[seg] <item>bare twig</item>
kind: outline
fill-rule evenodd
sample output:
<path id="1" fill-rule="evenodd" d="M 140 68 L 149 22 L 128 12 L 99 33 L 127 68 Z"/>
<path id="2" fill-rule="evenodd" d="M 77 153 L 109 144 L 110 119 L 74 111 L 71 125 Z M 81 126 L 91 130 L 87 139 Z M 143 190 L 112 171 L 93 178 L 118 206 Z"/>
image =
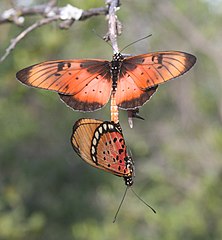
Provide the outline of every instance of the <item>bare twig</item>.
<path id="1" fill-rule="evenodd" d="M 106 15 L 108 13 L 108 9 L 106 7 L 103 7 L 99 8 L 93 8 L 89 10 L 86 10 L 82 12 L 82 15 L 79 20 L 85 20 L 93 16 L 102 15 Z M 59 26 L 60 26 L 61 29 L 68 29 L 75 21 L 75 19 L 68 19 L 68 20 L 61 22 Z"/>
<path id="2" fill-rule="evenodd" d="M 80 19 L 81 20 L 85 20 L 93 16 L 101 15 L 105 15 L 109 12 L 108 11 L 107 7 L 102 7 L 100 8 L 93 8 L 88 10 L 84 10 Z"/>
<path id="3" fill-rule="evenodd" d="M 58 19 L 59 17 L 60 16 L 56 16 L 49 18 L 45 18 L 38 21 L 37 22 L 30 26 L 22 32 L 15 38 L 11 40 L 11 44 L 9 46 L 6 50 L 4 55 L 1 57 L 0 62 L 4 61 L 5 59 L 15 47 L 19 41 L 20 41 L 29 33 L 37 28 L 49 23 Z"/>
<path id="4" fill-rule="evenodd" d="M 29 7 L 22 7 L 14 9 L 14 8 L 9 9 L 3 12 L 0 16 L 0 24 L 9 23 L 15 23 L 14 18 L 30 16 L 38 15 L 42 15 L 45 17 L 50 17 L 50 15 L 60 15 L 61 11 L 64 7 L 59 7 L 52 5 L 52 0 L 50 3 L 46 4 Z M 79 20 L 85 20 L 93 16 L 101 15 L 105 15 L 109 12 L 108 11 L 107 7 L 102 7 L 98 8 L 93 8 L 88 10 L 84 10 Z"/>
<path id="5" fill-rule="evenodd" d="M 48 1 L 50 2 L 45 4 L 39 5 L 26 7 L 26 6 L 14 8 L 9 9 L 4 11 L 0 16 L 0 24 L 9 23 L 14 23 L 17 25 L 19 25 L 17 19 L 21 18 L 24 19 L 24 17 L 28 16 L 41 15 L 45 16 L 50 11 L 54 8 L 55 13 L 56 12 L 56 8 L 55 5 L 56 1 L 54 0 L 52 1 Z"/>
<path id="6" fill-rule="evenodd" d="M 46 4 L 29 7 L 12 8 L 3 12 L 0 16 L 0 24 L 9 23 L 15 24 L 21 26 L 24 22 L 26 16 L 30 16 L 37 15 L 43 16 L 43 18 L 37 21 L 33 24 L 28 27 L 12 40 L 9 46 L 6 50 L 4 55 L 0 58 L 0 62 L 4 61 L 6 58 L 19 42 L 29 33 L 37 28 L 50 23 L 54 21 L 58 21 L 58 20 L 62 21 L 59 26 L 63 29 L 67 29 L 77 20 L 85 20 L 93 16 L 102 15 L 107 15 L 108 11 L 107 7 L 95 8 L 90 9 L 85 11 L 81 9 L 76 8 L 71 5 L 67 5 L 66 7 L 59 7 L 55 6 L 56 2 L 55 0 L 51 0 Z"/>
<path id="7" fill-rule="evenodd" d="M 105 40 L 110 40 L 113 48 L 114 53 L 115 53 L 119 52 L 118 47 L 117 41 L 117 37 L 120 33 L 119 30 L 121 29 L 120 25 L 121 25 L 117 18 L 116 13 L 117 9 L 118 11 L 119 4 L 120 6 L 119 0 L 107 0 L 106 2 L 108 5 L 108 18 L 109 30 L 106 36 L 105 35 Z"/>

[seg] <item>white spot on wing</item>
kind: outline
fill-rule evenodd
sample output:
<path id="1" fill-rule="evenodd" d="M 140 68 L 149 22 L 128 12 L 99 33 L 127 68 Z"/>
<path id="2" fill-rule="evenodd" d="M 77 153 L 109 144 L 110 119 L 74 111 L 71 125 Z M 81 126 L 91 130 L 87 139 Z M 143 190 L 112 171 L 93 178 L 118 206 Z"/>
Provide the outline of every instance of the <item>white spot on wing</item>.
<path id="1" fill-rule="evenodd" d="M 97 130 L 95 133 L 96 140 L 97 139 L 99 139 L 99 134 Z"/>
<path id="2" fill-rule="evenodd" d="M 96 145 L 97 141 L 97 139 L 95 138 L 93 138 L 93 145 Z"/>
<path id="3" fill-rule="evenodd" d="M 92 146 L 91 151 L 92 154 L 95 154 L 96 151 L 94 146 Z"/>
<path id="4" fill-rule="evenodd" d="M 108 124 L 109 129 L 113 129 L 115 127 L 111 124 Z"/>
<path id="5" fill-rule="evenodd" d="M 94 156 L 92 156 L 92 159 L 95 163 L 96 161 L 96 157 Z"/>
<path id="6" fill-rule="evenodd" d="M 98 127 L 100 128 L 98 129 L 101 134 L 102 134 L 103 130 L 102 127 Z"/>

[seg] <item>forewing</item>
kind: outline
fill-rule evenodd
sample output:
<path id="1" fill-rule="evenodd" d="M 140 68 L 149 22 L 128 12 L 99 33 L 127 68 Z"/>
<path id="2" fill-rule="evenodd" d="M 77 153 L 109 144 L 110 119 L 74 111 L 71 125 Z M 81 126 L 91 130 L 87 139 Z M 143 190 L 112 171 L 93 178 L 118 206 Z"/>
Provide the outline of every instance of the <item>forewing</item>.
<path id="1" fill-rule="evenodd" d="M 91 165 L 95 167 L 98 167 L 94 161 L 92 160 L 91 153 L 91 149 L 92 139 L 94 135 L 95 130 L 102 122 L 103 121 L 92 119 L 80 119 L 74 124 L 73 129 L 73 133 L 71 137 L 71 143 L 73 147 L 73 148 L 80 157 L 86 162 Z"/>
<path id="2" fill-rule="evenodd" d="M 71 138 L 71 142 L 74 149 L 78 154 L 81 158 L 89 164 L 95 167 L 119 176 L 127 177 L 132 175 L 132 169 L 126 165 L 127 152 L 125 143 L 120 126 L 111 122 L 103 122 L 99 120 L 91 119 L 79 119 L 75 124 L 73 128 L 73 133 Z"/>
<path id="3" fill-rule="evenodd" d="M 103 73 L 104 69 L 109 73 L 108 61 L 92 59 L 90 60 L 63 60 L 51 61 L 45 62 L 31 66 L 17 72 L 16 76 L 18 80 L 27 85 L 39 88 L 56 91 L 56 92 L 68 95 L 73 95 L 81 91 L 93 80 L 95 81 L 96 77 Z"/>
<path id="4" fill-rule="evenodd" d="M 24 69 L 20 71 L 16 74 L 17 79 L 23 83 L 27 85 L 39 88 L 56 91 L 61 94 L 61 98 L 65 103 L 71 107 L 76 110 L 85 111 L 92 111 L 100 108 L 108 102 L 110 96 L 112 83 L 110 78 L 110 74 L 108 61 L 98 60 L 91 59 L 93 60 L 66 60 L 52 61 L 40 63 Z"/>
<path id="5" fill-rule="evenodd" d="M 98 141 L 98 143 L 96 151 L 96 157 L 98 165 L 104 167 L 107 171 L 112 173 L 113 174 L 124 177 L 133 175 L 132 174 L 131 169 L 126 166 L 127 151 L 124 139 L 122 133 L 116 126 L 116 125 L 111 126 L 111 123 L 108 123 L 104 122 L 101 127 L 105 128 L 104 127 L 105 123 L 107 125 L 108 131 L 107 131 L 101 135 Z M 109 130 L 109 126 L 111 127 Z"/>
<path id="6" fill-rule="evenodd" d="M 127 73 L 133 80 L 140 89 L 147 89 L 177 77 L 185 73 L 194 65 L 196 61 L 196 57 L 190 54 L 182 52 L 174 51 L 157 52 L 129 57 L 123 60 L 123 64 L 122 71 Z"/>

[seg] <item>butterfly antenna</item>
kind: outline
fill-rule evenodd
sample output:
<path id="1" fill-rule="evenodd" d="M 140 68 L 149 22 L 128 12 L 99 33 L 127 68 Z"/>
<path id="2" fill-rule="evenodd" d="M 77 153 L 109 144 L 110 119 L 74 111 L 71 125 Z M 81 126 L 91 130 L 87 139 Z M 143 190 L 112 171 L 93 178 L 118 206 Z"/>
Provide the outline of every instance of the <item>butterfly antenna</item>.
<path id="1" fill-rule="evenodd" d="M 105 41 L 105 39 L 97 33 L 95 29 L 92 29 L 92 30 L 96 35 L 98 37 L 104 41 L 114 50 L 112 45 L 107 41 Z"/>
<path id="2" fill-rule="evenodd" d="M 156 210 L 148 204 L 135 192 L 131 186 L 131 190 L 135 195 L 136 197 L 148 207 L 155 213 L 156 213 Z"/>
<path id="3" fill-rule="evenodd" d="M 121 52 L 130 46 L 134 44 L 147 38 L 153 35 L 151 34 L 149 34 L 149 35 L 139 39 L 129 44 L 123 48 L 120 52 Z"/>
<path id="4" fill-rule="evenodd" d="M 118 208 L 114 217 L 113 222 L 114 224 L 117 218 L 117 216 L 119 212 L 125 198 L 128 188 L 128 186 L 127 186 L 124 192 L 124 194 L 122 198 Z"/>

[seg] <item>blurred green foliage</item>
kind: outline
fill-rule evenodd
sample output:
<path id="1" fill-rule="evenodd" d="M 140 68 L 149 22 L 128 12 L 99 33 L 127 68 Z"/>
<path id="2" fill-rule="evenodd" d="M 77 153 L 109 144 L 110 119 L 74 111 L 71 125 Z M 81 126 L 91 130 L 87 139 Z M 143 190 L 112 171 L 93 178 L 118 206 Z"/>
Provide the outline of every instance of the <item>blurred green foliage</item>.
<path id="1" fill-rule="evenodd" d="M 107 32 L 107 22 L 104 16 L 93 17 L 83 22 L 77 22 L 68 30 L 60 30 L 57 23 L 42 27 L 34 31 L 20 42 L 9 56 L 0 66 L 0 235 L 0 239 L 13 240 L 22 240 L 92 239 L 99 240 L 124 239 L 133 240 L 151 239 L 172 240 L 181 239 L 209 240 L 222 238 L 222 185 L 222 105 L 221 97 L 222 83 L 221 59 L 222 55 L 221 38 L 222 1 L 210 1 L 206 0 L 188 1 L 143 0 L 137 1 L 122 0 L 118 16 L 123 25 L 123 33 L 119 40 L 120 49 L 136 39 L 152 33 L 153 36 L 128 48 L 126 52 L 136 54 L 161 50 L 179 50 L 192 53 L 198 57 L 197 65 L 185 75 L 160 87 L 158 91 L 149 103 L 142 107 L 141 115 L 145 117 L 145 121 L 135 120 L 133 129 L 129 128 L 125 111 L 120 113 L 121 123 L 128 146 L 132 152 L 136 167 L 136 176 L 134 188 L 138 194 L 157 210 L 156 216 L 147 208 L 129 191 L 115 225 L 112 221 L 125 187 L 122 179 L 93 168 L 84 163 L 73 151 L 69 140 L 74 122 L 82 117 L 100 118 L 106 120 L 110 119 L 109 104 L 101 110 L 93 113 L 74 112 L 63 104 L 55 93 L 24 87 L 15 78 L 15 73 L 22 68 L 41 61 L 53 59 L 86 58 L 104 58 L 111 59 L 112 49 L 92 32 L 92 28 L 102 36 Z M 23 30 L 10 24 L 0 25 L 0 54 L 3 54 L 11 39 Z M 60 7 L 70 3 L 83 9 L 104 6 L 104 1 L 100 0 L 87 1 L 59 0 Z M 10 1 L 1 0 L 0 13 L 11 7 Z M 27 17 L 23 28 L 31 24 L 38 17 Z M 27 4 L 27 1 L 17 0 L 18 5 Z M 45 1 L 33 1 L 28 4 L 38 4 Z"/>

